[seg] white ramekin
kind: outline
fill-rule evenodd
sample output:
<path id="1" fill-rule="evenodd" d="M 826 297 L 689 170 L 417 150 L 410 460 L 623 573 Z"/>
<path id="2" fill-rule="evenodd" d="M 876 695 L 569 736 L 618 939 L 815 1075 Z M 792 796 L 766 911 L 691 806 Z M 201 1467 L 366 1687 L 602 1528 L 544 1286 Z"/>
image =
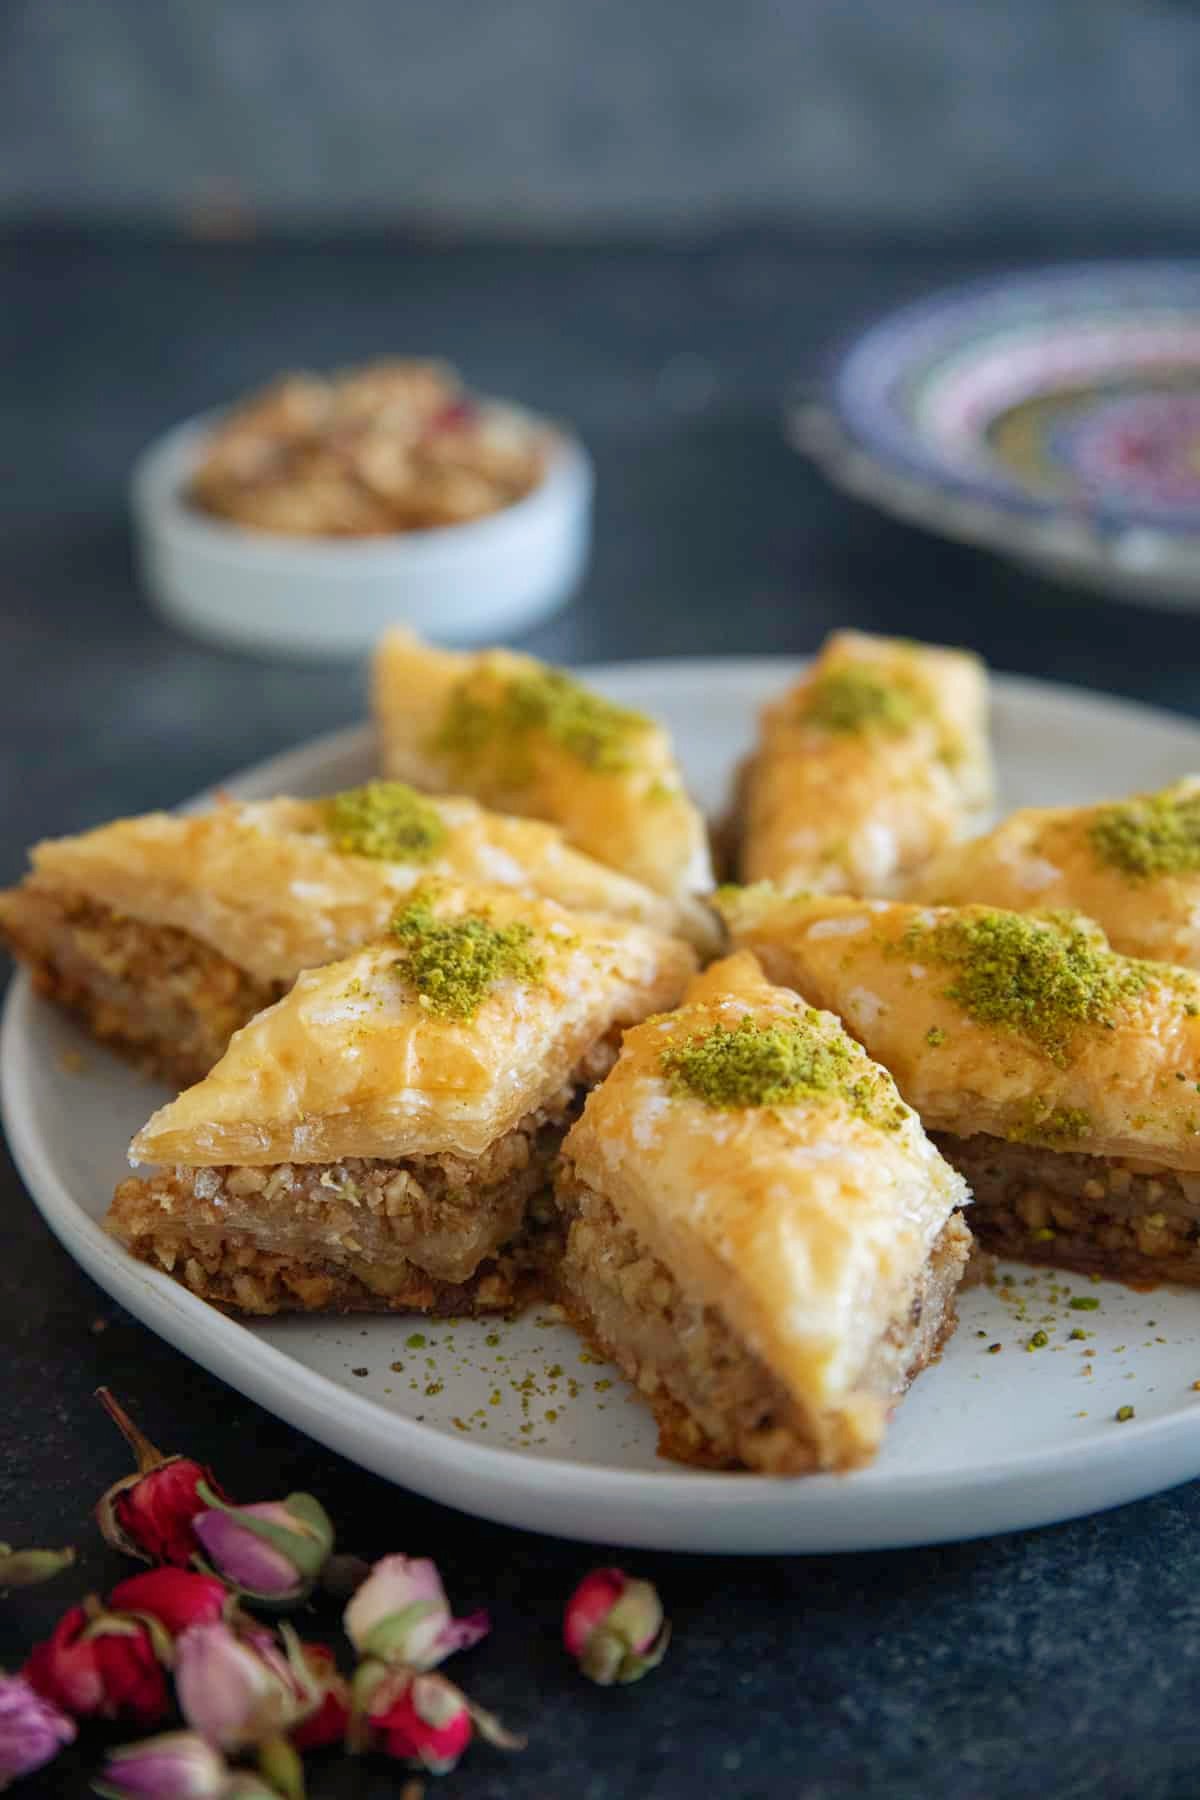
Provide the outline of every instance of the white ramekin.
<path id="1" fill-rule="evenodd" d="M 468 643 L 528 628 L 565 604 L 583 575 L 590 545 L 593 471 L 581 442 L 555 430 L 545 475 L 530 495 L 498 512 L 468 523 L 362 540 L 300 538 L 253 530 L 206 515 L 185 500 L 188 481 L 216 415 L 186 421 L 157 440 L 137 460 L 130 483 L 135 545 L 143 585 L 159 611 L 171 622 L 199 636 L 241 649 L 302 657 L 353 656 L 367 652 L 386 626 L 401 622 L 438 641 Z"/>

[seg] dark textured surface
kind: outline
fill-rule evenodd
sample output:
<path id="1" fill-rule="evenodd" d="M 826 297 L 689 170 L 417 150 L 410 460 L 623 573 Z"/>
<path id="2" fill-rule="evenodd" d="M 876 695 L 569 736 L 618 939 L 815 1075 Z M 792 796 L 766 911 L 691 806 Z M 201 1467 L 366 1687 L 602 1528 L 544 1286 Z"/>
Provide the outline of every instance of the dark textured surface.
<path id="1" fill-rule="evenodd" d="M 478 230 L 593 230 L 631 222 L 668 231 L 750 216 L 866 230 L 963 230 L 1023 220 L 1108 226 L 1130 217 L 1189 225 L 1195 218 L 1194 170 L 1200 150 L 1200 23 L 1194 0 L 748 0 L 490 0 L 289 0 L 284 21 L 277 0 L 7 0 L 0 12 L 0 215 L 177 217 L 186 212 L 390 226 L 405 219 Z"/>
<path id="2" fill-rule="evenodd" d="M 782 446 L 775 419 L 783 385 L 810 369 L 819 346 L 864 311 L 986 263 L 979 257 L 841 254 L 746 237 L 684 252 L 213 248 L 37 239 L 0 246 L 0 297 L 10 353 L 0 507 L 0 719 L 4 808 L 0 877 L 15 877 L 28 839 L 176 799 L 251 760 L 359 713 L 360 675 L 246 660 L 193 646 L 152 623 L 131 585 L 121 499 L 129 459 L 158 428 L 291 360 L 342 360 L 394 346 L 439 350 L 461 360 L 478 382 L 574 418 L 596 453 L 600 480 L 599 547 L 585 598 L 531 644 L 561 659 L 807 649 L 836 621 L 972 642 L 998 664 L 1199 711 L 1200 623 L 1084 599 L 886 522 L 835 497 Z M 627 1558 L 659 1581 L 678 1630 L 667 1664 L 637 1689 L 601 1694 L 575 1678 L 556 1647 L 557 1610 L 572 1579 L 605 1553 L 481 1525 L 396 1491 L 308 1442 L 189 1364 L 111 1305 L 52 1242 L 7 1166 L 0 1217 L 0 1341 L 4 1355 L 0 1538 L 80 1543 L 83 1571 L 2 1605 L 0 1662 L 12 1666 L 74 1593 L 118 1576 L 85 1520 L 98 1491 L 125 1469 L 121 1447 L 89 1395 L 102 1380 L 123 1396 L 158 1441 L 202 1456 L 245 1498 L 311 1488 L 329 1505 L 349 1544 L 436 1554 L 460 1606 L 492 1605 L 496 1633 L 454 1672 L 532 1742 L 512 1764 L 480 1748 L 439 1791 L 476 1800 L 679 1800 L 698 1792 L 786 1800 L 1014 1800 L 1101 1796 L 1193 1800 L 1200 1787 L 1200 1488 L 1194 1486 L 1091 1520 L 1004 1540 L 897 1554 L 763 1561 L 660 1556 Z M 314 1763 L 314 1796 L 396 1794 L 401 1782 L 385 1765 L 342 1769 Z M 88 1758 L 78 1754 L 24 1789 L 31 1795 L 82 1794 Z"/>

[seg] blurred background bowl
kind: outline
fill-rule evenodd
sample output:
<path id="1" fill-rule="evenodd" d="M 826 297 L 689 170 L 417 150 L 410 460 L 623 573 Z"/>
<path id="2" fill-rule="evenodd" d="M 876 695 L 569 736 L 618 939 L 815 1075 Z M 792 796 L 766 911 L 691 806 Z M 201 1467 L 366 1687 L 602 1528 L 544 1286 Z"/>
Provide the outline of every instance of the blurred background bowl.
<path id="1" fill-rule="evenodd" d="M 590 458 L 579 440 L 554 429 L 544 475 L 530 494 L 494 513 L 463 523 L 363 539 L 298 537 L 255 530 L 205 514 L 186 499 L 188 484 L 216 415 L 187 420 L 156 441 L 139 458 L 130 481 L 135 547 L 143 587 L 161 615 L 194 635 L 238 649 L 301 657 L 360 656 L 390 624 L 405 624 L 440 642 L 471 643 L 524 631 L 564 606 L 582 579 L 590 550 L 593 473 Z"/>

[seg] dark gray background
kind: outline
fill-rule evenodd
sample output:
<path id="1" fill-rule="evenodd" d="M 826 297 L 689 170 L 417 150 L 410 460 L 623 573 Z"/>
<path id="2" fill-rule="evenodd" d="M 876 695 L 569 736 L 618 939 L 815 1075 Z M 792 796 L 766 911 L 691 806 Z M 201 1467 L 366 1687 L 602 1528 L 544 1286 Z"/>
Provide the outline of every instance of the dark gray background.
<path id="1" fill-rule="evenodd" d="M 1194 0 L 66 0 L 8 0 L 0 10 L 0 218 L 84 214 L 235 223 L 239 211 L 273 222 L 390 225 L 398 220 L 490 232 L 694 227 L 750 216 L 842 231 L 945 232 L 1026 221 L 1049 225 L 1189 225 L 1196 219 L 1200 137 L 1200 9 Z"/>

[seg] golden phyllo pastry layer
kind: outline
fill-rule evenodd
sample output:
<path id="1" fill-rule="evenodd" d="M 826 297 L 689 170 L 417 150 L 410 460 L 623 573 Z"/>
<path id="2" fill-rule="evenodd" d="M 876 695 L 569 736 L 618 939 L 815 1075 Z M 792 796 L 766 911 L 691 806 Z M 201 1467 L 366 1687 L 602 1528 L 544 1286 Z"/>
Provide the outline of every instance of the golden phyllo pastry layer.
<path id="1" fill-rule="evenodd" d="M 373 708 L 379 731 L 384 772 L 425 789 L 463 791 L 500 810 L 554 822 L 576 848 L 675 900 L 712 888 L 712 874 L 704 820 L 688 796 L 665 729 L 651 719 L 606 700 L 562 671 L 504 649 L 468 654 L 435 649 L 401 628 L 380 640 L 373 669 Z"/>
<path id="2" fill-rule="evenodd" d="M 551 825 L 489 813 L 467 797 L 427 797 L 398 782 L 375 782 L 322 799 L 227 803 L 194 815 L 149 814 L 36 846 L 26 882 L 0 897 L 0 929 L 14 952 L 32 968 L 41 991 L 82 1016 L 96 1035 L 136 1055 L 157 1073 L 186 1082 L 199 1079 L 221 1055 L 232 1031 L 285 991 L 301 970 L 334 960 L 381 936 L 402 897 L 429 877 L 547 896 L 568 907 L 635 921 L 703 943 L 713 938 L 712 916 L 695 900 L 679 905 L 572 849 Z"/>
<path id="3" fill-rule="evenodd" d="M 781 887 L 819 892 L 890 893 L 946 845 L 963 836 L 990 803 L 992 780 L 987 734 L 986 676 L 981 661 L 969 654 L 844 630 L 830 637 L 816 661 L 795 686 L 762 712 L 759 745 L 741 773 L 735 825 L 738 870 L 742 881 L 772 880 Z"/>
<path id="4" fill-rule="evenodd" d="M 162 1172 L 121 1184 L 108 1226 L 139 1255 L 174 1270 L 205 1296 L 252 1310 L 319 1305 L 507 1305 L 541 1224 L 535 1204 L 563 1131 L 586 1088 L 608 1066 L 623 1026 L 675 1001 L 696 959 L 688 946 L 640 926 L 583 916 L 503 891 L 432 886 L 417 891 L 396 915 L 388 941 L 301 976 L 287 996 L 237 1033 L 211 1074 L 154 1115 L 130 1148 L 133 1160 L 162 1166 Z M 505 1277 L 474 1298 L 468 1284 L 492 1276 L 497 1258 L 509 1260 Z M 314 1281 L 326 1300 L 305 1298 Z"/>
<path id="5" fill-rule="evenodd" d="M 953 905 L 980 903 L 1018 911 L 1077 910 L 1096 920 L 1119 953 L 1200 968 L 1200 777 L 1191 776 L 1158 792 L 1090 806 L 1024 809 L 1013 814 L 989 834 L 944 852 L 926 869 L 905 897 Z"/>
<path id="6" fill-rule="evenodd" d="M 894 903 L 780 896 L 767 887 L 724 891 L 719 904 L 736 943 L 752 949 L 772 976 L 840 1014 L 847 1026 L 882 1065 L 975 1188 L 972 1228 L 988 1247 L 1044 1261 L 1132 1276 L 1200 1280 L 1200 980 L 1189 970 L 1114 954 L 1097 925 L 1075 914 L 1028 915 L 984 907 L 943 908 Z"/>
<path id="7" fill-rule="evenodd" d="M 954 1212 L 966 1197 L 965 1185 L 938 1153 L 884 1071 L 874 1065 L 831 1016 L 767 981 L 752 958 L 742 954 L 715 965 L 694 981 L 680 1010 L 629 1031 L 612 1073 L 594 1090 L 564 1147 L 556 1191 L 569 1228 L 559 1283 L 570 1315 L 634 1379 L 658 1418 L 663 1451 L 684 1460 L 782 1473 L 852 1467 L 874 1456 L 892 1403 L 947 1336 L 970 1236 Z"/>

